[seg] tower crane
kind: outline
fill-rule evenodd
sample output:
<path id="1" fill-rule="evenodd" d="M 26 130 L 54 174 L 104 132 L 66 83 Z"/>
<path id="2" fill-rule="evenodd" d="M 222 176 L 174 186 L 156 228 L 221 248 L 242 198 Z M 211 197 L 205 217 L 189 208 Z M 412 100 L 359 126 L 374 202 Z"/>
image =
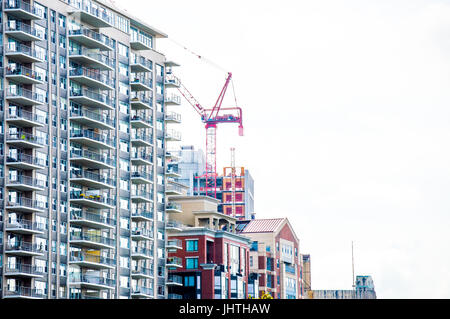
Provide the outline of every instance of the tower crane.
<path id="1" fill-rule="evenodd" d="M 208 109 L 204 108 L 177 77 L 172 72 L 172 70 L 166 70 L 166 76 L 168 81 L 172 81 L 178 83 L 177 89 L 200 116 L 206 130 L 206 165 L 204 174 L 198 178 L 205 177 L 205 195 L 216 198 L 217 175 L 216 166 L 216 139 L 217 127 L 219 124 L 230 123 L 239 123 L 239 135 L 243 137 L 242 111 L 240 107 L 230 107 L 222 108 L 222 103 L 229 84 L 232 78 L 232 73 L 229 72 L 224 85 L 213 107 Z"/>

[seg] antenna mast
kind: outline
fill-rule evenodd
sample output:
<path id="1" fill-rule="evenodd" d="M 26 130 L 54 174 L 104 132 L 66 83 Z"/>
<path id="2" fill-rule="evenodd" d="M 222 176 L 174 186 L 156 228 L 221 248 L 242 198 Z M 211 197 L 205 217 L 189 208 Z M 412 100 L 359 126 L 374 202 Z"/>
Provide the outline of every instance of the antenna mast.
<path id="1" fill-rule="evenodd" d="M 352 253 L 352 286 L 354 290 L 356 286 L 355 285 L 354 269 L 354 254 L 353 245 L 353 241 L 351 242 L 352 244 L 351 243 Z"/>

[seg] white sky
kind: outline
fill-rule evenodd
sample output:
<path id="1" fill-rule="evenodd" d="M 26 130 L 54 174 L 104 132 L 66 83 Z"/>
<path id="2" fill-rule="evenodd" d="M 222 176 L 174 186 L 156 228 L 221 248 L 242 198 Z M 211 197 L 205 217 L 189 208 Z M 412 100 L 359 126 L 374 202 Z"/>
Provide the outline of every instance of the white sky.
<path id="1" fill-rule="evenodd" d="M 248 167 L 255 180 L 255 203 L 257 218 L 288 217 L 301 241 L 301 252 L 312 254 L 312 289 L 351 289 L 351 240 L 355 242 L 355 273 L 373 275 L 378 298 L 450 298 L 449 216 L 450 202 L 450 1 L 426 0 L 357 0 L 237 1 L 177 0 L 163 1 L 115 0 L 118 4 L 192 50 L 232 72 L 238 101 L 244 112 L 245 137 L 239 137 L 236 125 L 218 128 L 218 167 L 230 164 L 230 146 L 236 147 L 236 164 Z M 190 54 L 166 39 L 158 42 L 158 49 L 183 66 L 176 71 L 185 84 L 205 107 L 213 104 L 225 80 L 224 73 Z M 175 128 L 183 133 L 183 144 L 192 144 L 204 149 L 204 129 L 196 112 L 185 101 L 177 110 L 183 117 L 183 124 Z M 225 105 L 235 105 L 230 89 Z"/>

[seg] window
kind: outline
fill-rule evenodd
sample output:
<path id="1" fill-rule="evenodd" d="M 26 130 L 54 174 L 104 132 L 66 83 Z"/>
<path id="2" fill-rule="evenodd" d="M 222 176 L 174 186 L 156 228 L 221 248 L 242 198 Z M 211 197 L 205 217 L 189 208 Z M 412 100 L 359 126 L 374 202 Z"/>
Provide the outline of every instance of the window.
<path id="1" fill-rule="evenodd" d="M 197 269 L 198 267 L 198 258 L 186 258 L 186 269 Z"/>
<path id="2" fill-rule="evenodd" d="M 121 55 L 125 57 L 128 57 L 129 55 L 129 48 L 125 45 L 121 44 L 119 41 L 118 46 L 119 55 Z"/>
<path id="3" fill-rule="evenodd" d="M 195 287 L 195 276 L 188 276 L 184 277 L 184 286 L 187 287 Z"/>
<path id="4" fill-rule="evenodd" d="M 186 251 L 198 251 L 198 240 L 186 240 Z"/>

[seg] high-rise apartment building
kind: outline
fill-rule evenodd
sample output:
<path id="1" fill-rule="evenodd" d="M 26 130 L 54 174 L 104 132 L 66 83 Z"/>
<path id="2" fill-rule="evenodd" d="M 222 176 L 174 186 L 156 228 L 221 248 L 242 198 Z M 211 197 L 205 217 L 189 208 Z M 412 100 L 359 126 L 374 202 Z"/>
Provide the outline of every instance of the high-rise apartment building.
<path id="1" fill-rule="evenodd" d="M 180 122 L 178 114 L 166 112 L 166 105 L 180 105 L 180 96 L 166 94 L 165 88 L 178 85 L 165 80 L 166 67 L 174 66 L 156 48 L 156 39 L 168 36 L 105 0 L 3 0 L 1 6 L 1 132 L 0 238 L 1 298 L 166 298 L 165 198 L 167 192 L 177 193 L 178 186 L 166 181 L 166 141 L 181 139 L 176 130 L 166 130 L 166 123 Z"/>

